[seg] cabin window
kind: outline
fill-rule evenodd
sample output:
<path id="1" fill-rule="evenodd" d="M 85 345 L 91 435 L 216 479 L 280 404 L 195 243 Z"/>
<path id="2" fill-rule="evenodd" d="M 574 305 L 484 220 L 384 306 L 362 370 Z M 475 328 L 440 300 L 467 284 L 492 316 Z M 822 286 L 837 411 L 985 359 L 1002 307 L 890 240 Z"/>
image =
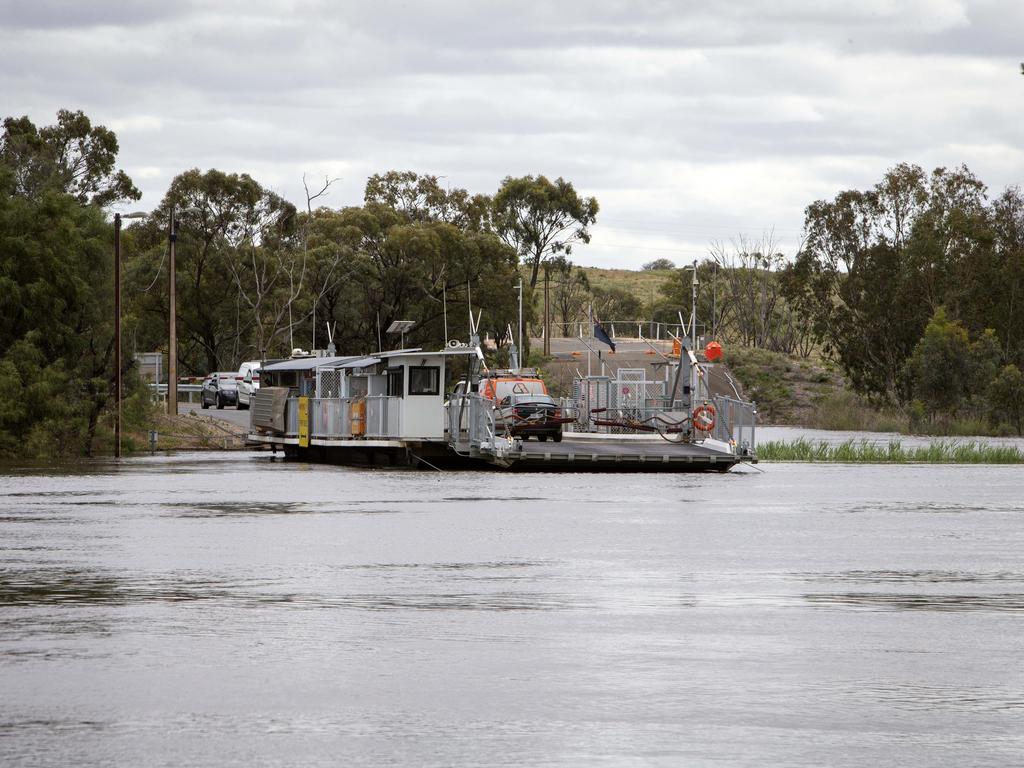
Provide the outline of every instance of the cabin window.
<path id="1" fill-rule="evenodd" d="M 409 395 L 440 395 L 440 368 L 437 366 L 409 366 Z"/>
<path id="2" fill-rule="evenodd" d="M 385 371 L 387 378 L 387 396 L 392 397 L 403 397 L 404 391 L 404 367 L 387 368 Z"/>

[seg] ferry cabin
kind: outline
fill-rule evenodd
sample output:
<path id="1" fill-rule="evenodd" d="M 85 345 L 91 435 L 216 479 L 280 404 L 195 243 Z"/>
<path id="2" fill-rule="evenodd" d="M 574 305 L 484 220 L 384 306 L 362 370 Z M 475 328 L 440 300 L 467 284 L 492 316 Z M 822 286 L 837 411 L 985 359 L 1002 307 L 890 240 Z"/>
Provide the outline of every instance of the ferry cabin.
<path id="1" fill-rule="evenodd" d="M 283 419 L 288 429 L 282 429 L 273 397 L 287 409 L 299 407 L 298 400 L 307 398 L 309 431 L 320 439 L 335 440 L 366 438 L 425 441 L 445 441 L 445 392 L 454 368 L 465 371 L 466 367 L 452 362 L 476 352 L 459 348 L 428 352 L 417 349 L 384 352 L 369 356 L 314 357 L 291 359 L 265 365 L 262 369 L 261 407 L 254 408 L 252 422 L 255 431 L 293 433 L 298 438 L 299 424 L 290 418 Z"/>

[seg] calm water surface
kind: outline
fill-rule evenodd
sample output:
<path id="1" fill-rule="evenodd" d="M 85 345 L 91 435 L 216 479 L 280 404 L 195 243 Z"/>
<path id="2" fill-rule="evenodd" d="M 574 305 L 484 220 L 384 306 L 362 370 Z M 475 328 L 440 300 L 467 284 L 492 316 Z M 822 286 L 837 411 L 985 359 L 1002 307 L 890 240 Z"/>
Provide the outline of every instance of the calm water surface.
<path id="1" fill-rule="evenodd" d="M 541 765 L 916 766 L 1021 765 L 1024 761 L 1024 474 L 1020 467 L 775 465 L 720 476 L 518 475 L 356 470 L 271 461 L 257 454 L 186 454 L 94 464 L 68 471 L 24 471 L 0 476 L 0 764 L 7 766 Z"/>

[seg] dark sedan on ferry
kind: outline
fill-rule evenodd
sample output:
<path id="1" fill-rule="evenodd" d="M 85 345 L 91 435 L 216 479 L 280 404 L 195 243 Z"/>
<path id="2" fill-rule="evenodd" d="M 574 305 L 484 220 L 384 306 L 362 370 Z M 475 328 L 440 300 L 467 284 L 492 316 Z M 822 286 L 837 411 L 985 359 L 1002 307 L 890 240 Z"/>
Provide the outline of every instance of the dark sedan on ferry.
<path id="1" fill-rule="evenodd" d="M 208 375 L 202 384 L 201 395 L 201 407 L 205 409 L 214 406 L 220 410 L 227 405 L 237 405 L 238 401 L 238 373 L 233 372 L 215 372 Z"/>
<path id="2" fill-rule="evenodd" d="M 549 438 L 556 442 L 560 442 L 562 438 L 562 420 L 558 404 L 548 394 L 526 393 L 524 394 L 512 394 L 499 401 L 495 413 L 495 424 L 498 430 L 506 432 L 511 436 L 524 438 L 533 437 L 540 441 L 545 441 Z"/>

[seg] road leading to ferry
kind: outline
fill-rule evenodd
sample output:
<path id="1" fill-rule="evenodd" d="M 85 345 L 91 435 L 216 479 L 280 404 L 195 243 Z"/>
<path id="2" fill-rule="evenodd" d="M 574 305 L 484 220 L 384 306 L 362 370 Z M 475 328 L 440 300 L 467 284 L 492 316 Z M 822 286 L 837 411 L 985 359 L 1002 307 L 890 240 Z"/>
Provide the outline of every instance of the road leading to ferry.
<path id="1" fill-rule="evenodd" d="M 1024 687 L 1020 627 L 1024 612 L 1024 504 L 1017 467 L 773 465 L 721 475 L 520 475 L 366 470 L 270 461 L 264 454 L 194 454 L 96 463 L 62 471 L 26 470 L 0 477 L 0 763 L 6 766 L 349 765 L 605 765 L 852 766 L 1011 765 L 1024 763 Z"/>

